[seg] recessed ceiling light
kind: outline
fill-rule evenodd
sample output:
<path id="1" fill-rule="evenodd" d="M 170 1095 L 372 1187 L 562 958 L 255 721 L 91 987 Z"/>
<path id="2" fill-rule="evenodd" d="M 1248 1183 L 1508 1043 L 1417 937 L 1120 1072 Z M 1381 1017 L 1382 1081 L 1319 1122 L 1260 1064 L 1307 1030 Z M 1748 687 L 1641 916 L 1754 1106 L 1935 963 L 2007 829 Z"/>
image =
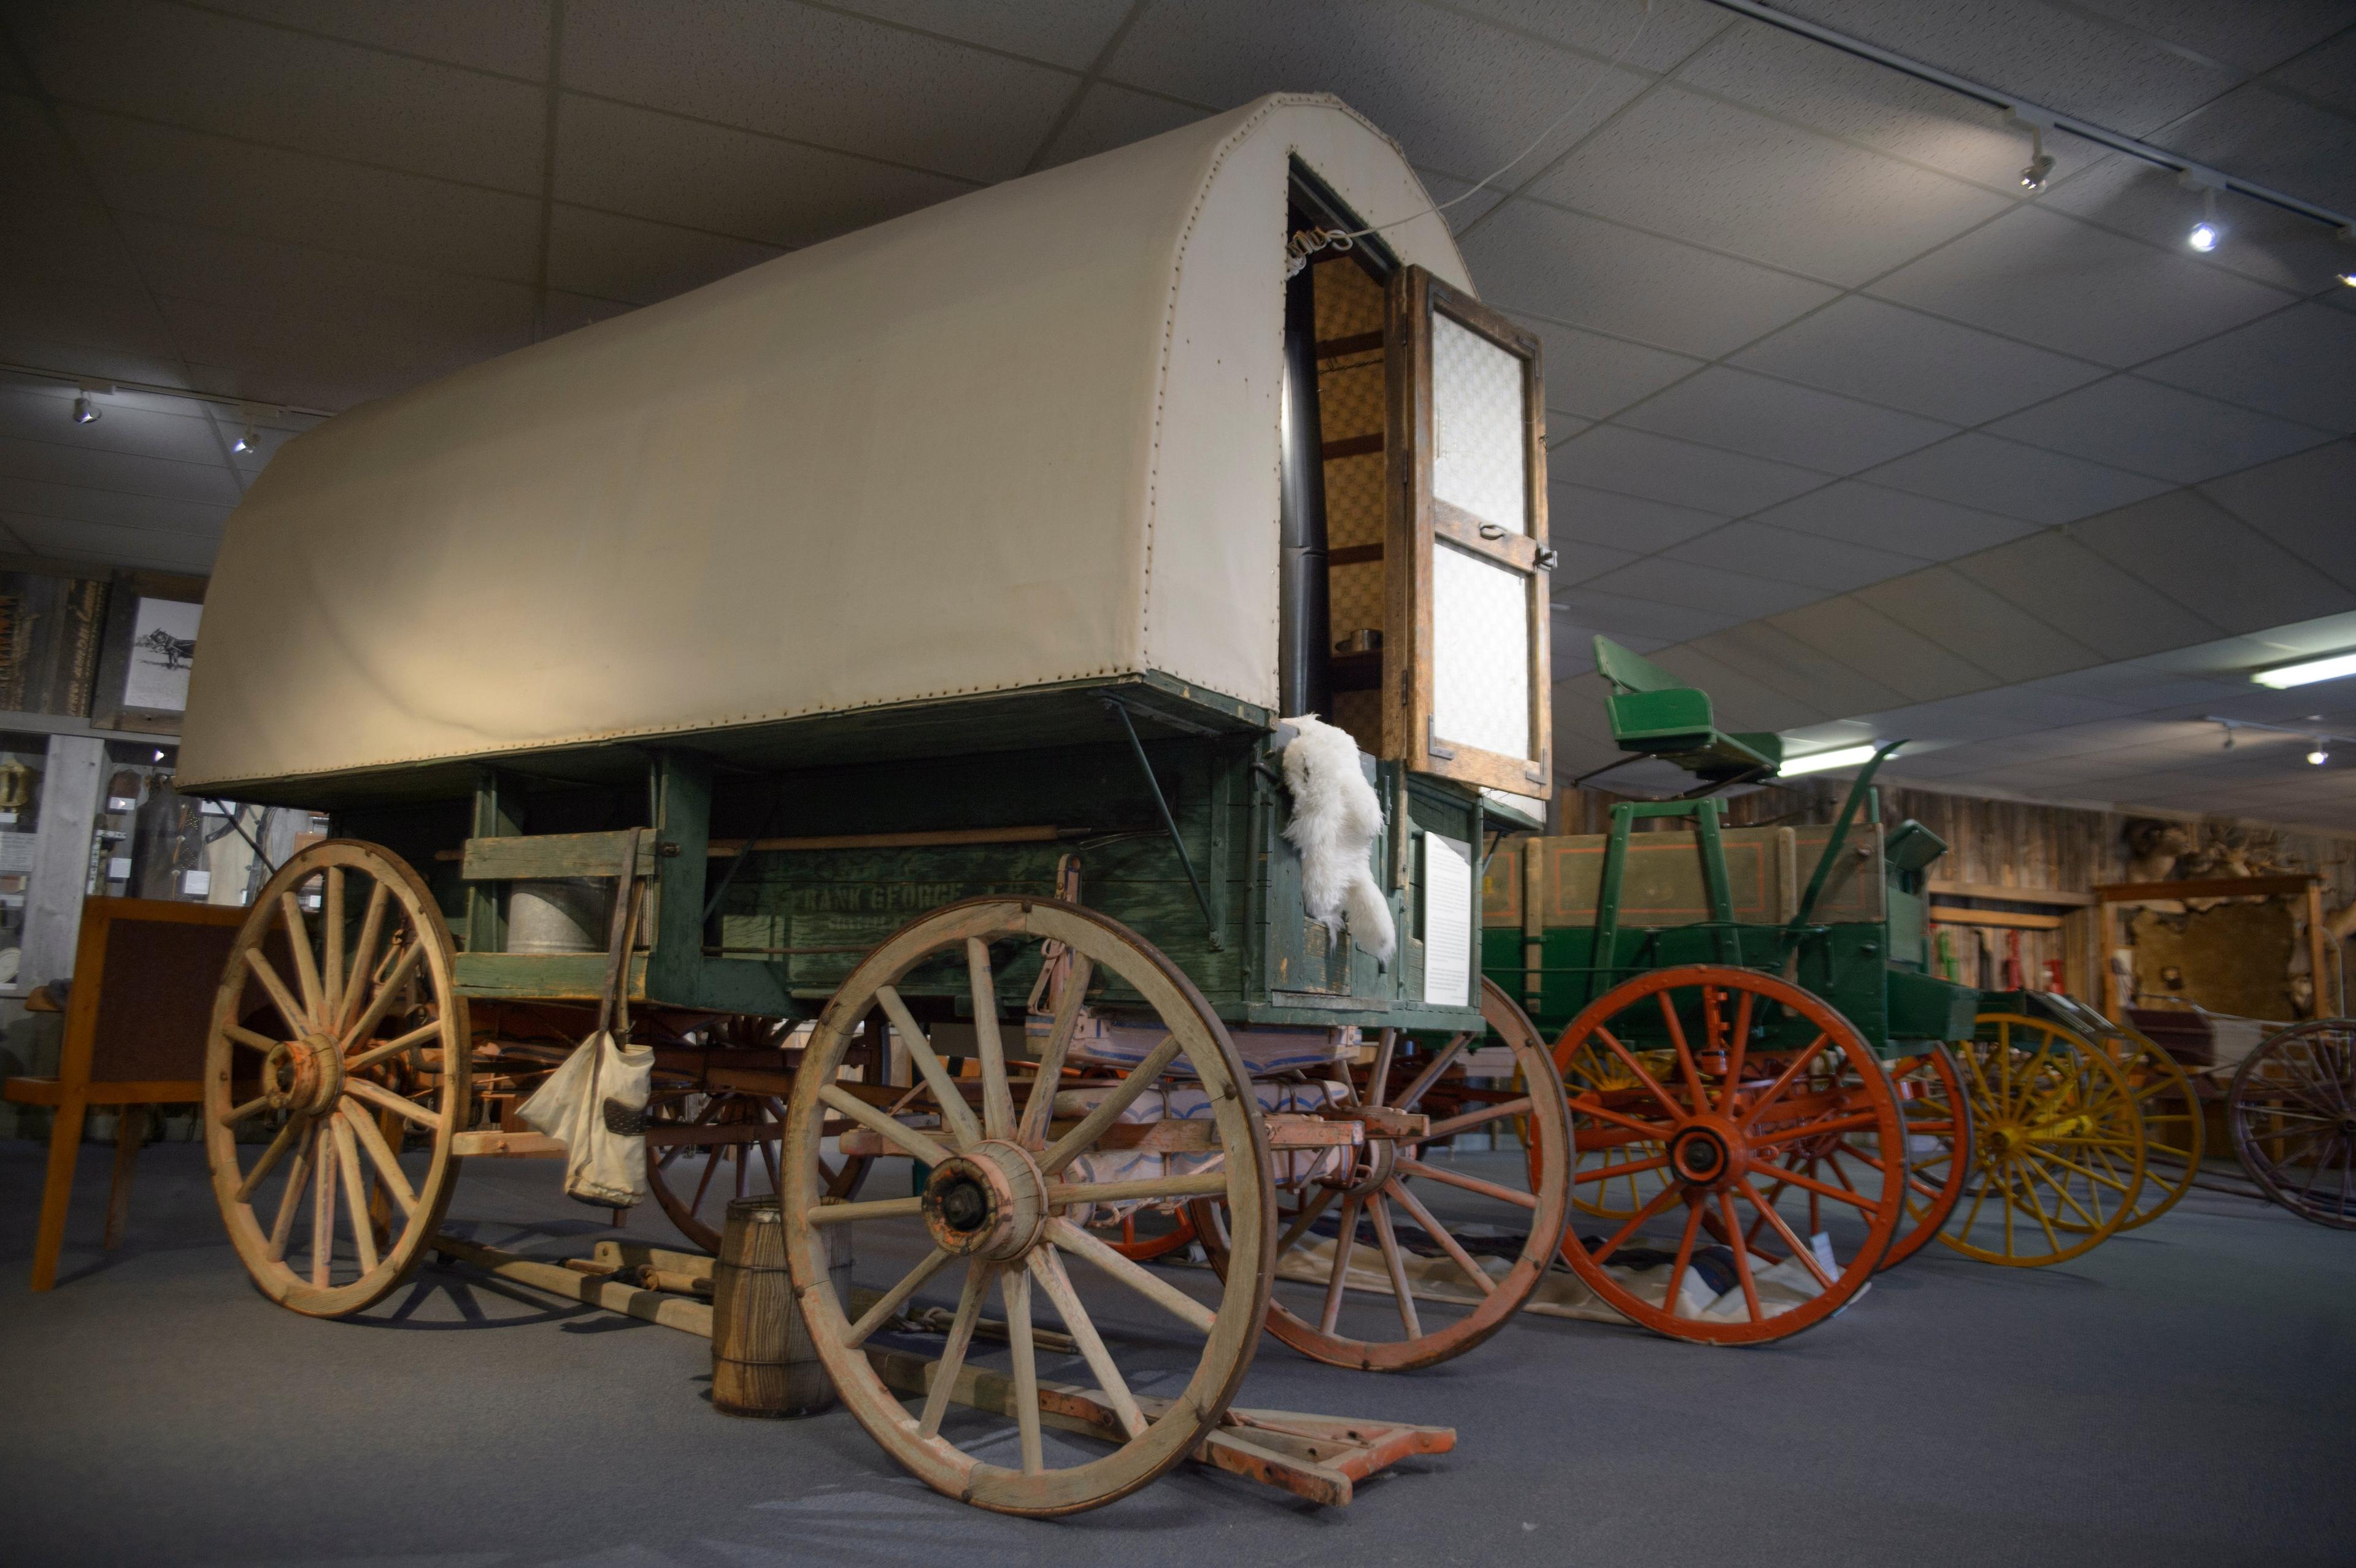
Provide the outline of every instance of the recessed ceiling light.
<path id="1" fill-rule="evenodd" d="M 1864 764 L 1874 756 L 1877 747 L 1869 743 L 1811 753 L 1785 760 L 1780 767 L 1778 776 L 1787 777 Z"/>
<path id="2" fill-rule="evenodd" d="M 2356 674 L 2356 650 L 2254 673 L 2251 678 L 2256 683 L 2279 690 Z"/>

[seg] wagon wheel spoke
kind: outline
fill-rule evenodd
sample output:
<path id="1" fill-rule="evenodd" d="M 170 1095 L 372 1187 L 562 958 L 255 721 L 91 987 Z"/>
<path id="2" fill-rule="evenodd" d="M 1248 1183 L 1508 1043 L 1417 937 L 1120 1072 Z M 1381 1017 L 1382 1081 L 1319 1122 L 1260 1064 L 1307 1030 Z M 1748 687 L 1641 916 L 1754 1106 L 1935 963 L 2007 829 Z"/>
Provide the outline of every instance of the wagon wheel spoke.
<path id="1" fill-rule="evenodd" d="M 1407 1276 L 1404 1258 L 1393 1226 L 1388 1205 L 1379 1191 L 1368 1197 L 1366 1206 L 1372 1216 L 1380 1252 L 1383 1256 L 1405 1333 L 1409 1339 L 1421 1338 L 1422 1330 Z"/>
<path id="2" fill-rule="evenodd" d="M 339 1107 L 360 1147 L 368 1154 L 380 1183 L 406 1215 L 414 1213 L 419 1201 L 382 1131 L 357 1104 L 348 1102 Z"/>
<path id="3" fill-rule="evenodd" d="M 1676 1186 L 1666 1186 L 1651 1200 L 1600 1248 L 1592 1253 L 1592 1260 L 1600 1265 L 1606 1261 L 1647 1221 L 1667 1208 L 1670 1203 L 1683 1198 L 1682 1189 Z"/>
<path id="4" fill-rule="evenodd" d="M 1831 1199 L 1861 1210 L 1870 1211 L 1876 1204 L 1852 1189 L 1847 1190 L 1805 1176 L 1788 1167 L 1778 1166 L 1772 1162 L 1751 1159 L 1747 1162 L 1749 1168 L 1756 1173 L 1768 1176 L 1822 1197 Z"/>
<path id="5" fill-rule="evenodd" d="M 938 1105 L 944 1126 L 954 1150 L 962 1151 L 982 1140 L 982 1130 L 922 1027 L 918 1024 L 895 988 L 886 985 L 877 989 L 876 998 L 905 1041 L 910 1055 Z"/>
<path id="6" fill-rule="evenodd" d="M 1041 1155 L 1037 1163 L 1042 1172 L 1052 1179 L 1081 1153 L 1092 1146 L 1120 1116 L 1173 1062 L 1182 1045 L 1174 1032 L 1148 1053 L 1085 1117 Z"/>
<path id="7" fill-rule="evenodd" d="M 382 880 L 374 880 L 358 936 L 353 944 L 338 986 L 339 1009 L 333 1018 L 333 1032 L 339 1034 L 348 1027 L 359 999 L 368 992 L 391 900 L 391 888 Z"/>
<path id="8" fill-rule="evenodd" d="M 1355 1249 L 1357 1223 L 1363 1206 L 1363 1199 L 1355 1193 L 1345 1198 L 1336 1238 L 1334 1251 L 1322 1307 L 1319 1326 L 1321 1332 L 1329 1335 L 1334 1332 L 1341 1308 L 1348 1267 Z"/>
<path id="9" fill-rule="evenodd" d="M 1737 1004 L 1736 1016 L 1730 1042 L 1726 1048 L 1726 1063 L 1724 1083 L 1718 1104 L 1719 1114 L 1730 1114 L 1736 1105 L 1752 1020 L 1754 993 L 1747 989 L 1742 992 Z"/>
<path id="10" fill-rule="evenodd" d="M 262 1155 L 246 1174 L 235 1195 L 238 1201 L 250 1201 L 261 1184 L 291 1148 L 308 1138 L 308 1124 L 303 1118 L 290 1118 L 276 1135 Z"/>
<path id="11" fill-rule="evenodd" d="M 1697 1113 L 1708 1105 L 1708 1102 L 1703 1089 L 1698 1070 L 1669 990 L 1665 988 L 1656 997 L 1682 1080 L 1690 1097 L 1688 1104 Z M 1704 996 L 1708 996 L 1708 988 L 1704 987 Z"/>
<path id="12" fill-rule="evenodd" d="M 438 1039 L 442 1031 L 442 1022 L 437 1019 L 389 1040 L 379 1043 L 348 1058 L 343 1064 L 347 1074 L 359 1072 L 392 1057 L 405 1054 Z"/>
<path id="13" fill-rule="evenodd" d="M 845 1348 L 857 1349 L 878 1328 L 896 1315 L 901 1307 L 921 1287 L 958 1255 L 937 1246 L 879 1298 L 850 1328 L 844 1339 Z"/>
<path id="14" fill-rule="evenodd" d="M 2034 1178 L 2043 1180 L 2061 1202 L 2075 1211 L 2082 1222 L 2090 1227 L 2097 1226 L 2102 1222 L 2099 1216 L 2091 1212 L 2072 1196 L 2064 1183 L 2057 1182 L 2043 1168 L 2032 1150 L 2028 1169 Z M 2089 1200 L 2100 1206 L 2100 1199 L 2090 1194 Z"/>
<path id="15" fill-rule="evenodd" d="M 1704 1211 L 1701 1203 L 1688 1200 L 1688 1217 L 1683 1228 L 1672 1270 L 1664 1289 L 1665 1308 L 1672 1317 L 1678 1316 L 1682 1308 L 1683 1282 L 1691 1262 Z"/>
<path id="16" fill-rule="evenodd" d="M 307 1027 L 303 1032 L 319 1029 L 327 1022 L 326 997 L 307 925 L 297 893 L 291 889 L 280 894 L 279 906 L 295 972 L 301 1006 Z"/>
<path id="17" fill-rule="evenodd" d="M 1171 1174 L 1129 1181 L 1078 1183 L 1049 1182 L 1046 1195 L 1051 1207 L 1062 1208 L 1091 1203 L 1116 1204 L 1221 1196 L 1227 1189 L 1227 1178 L 1222 1169 L 1205 1172 Z"/>
<path id="18" fill-rule="evenodd" d="M 1457 1033 L 1445 1046 L 1434 1053 L 1396 1102 L 1396 1109 L 1412 1111 L 1424 1095 L 1469 1045 L 1474 1037 L 1472 1031 Z"/>
<path id="19" fill-rule="evenodd" d="M 405 944 L 389 972 L 377 983 L 364 1008 L 339 1038 L 339 1048 L 348 1053 L 353 1045 L 369 1036 L 402 992 L 426 955 L 423 943 L 411 942 Z"/>
<path id="20" fill-rule="evenodd" d="M 1670 1162 L 1665 1155 L 1634 1161 L 1592 1168 L 1580 1171 L 1574 1178 L 1575 1183 L 1602 1182 L 1624 1177 L 1631 1179 L 1631 1191 L 1634 1190 L 1633 1178 L 1636 1174 L 1666 1168 Z"/>
<path id="21" fill-rule="evenodd" d="M 940 1424 L 949 1405 L 980 1317 L 982 1304 L 995 1274 L 995 1266 L 977 1258 L 970 1261 L 947 1339 L 922 1410 L 918 1429 L 920 1436 L 930 1438 L 937 1435 Z"/>
<path id="22" fill-rule="evenodd" d="M 1823 1289 L 1829 1290 L 1835 1287 L 1835 1279 L 1826 1274 L 1817 1260 L 1812 1247 L 1804 1243 L 1778 1212 L 1772 1199 L 1762 1199 L 1746 1177 L 1736 1182 L 1737 1189 L 1752 1206 L 1761 1219 L 1775 1231 Z M 1733 1211 L 1730 1202 L 1729 1213 Z"/>
<path id="23" fill-rule="evenodd" d="M 279 1042 L 234 1022 L 223 1025 L 223 1033 L 229 1040 L 266 1055 L 276 1050 Z"/>
<path id="24" fill-rule="evenodd" d="M 1399 1203 L 1415 1221 L 1446 1253 L 1458 1268 L 1484 1296 L 1494 1295 L 1496 1284 L 1455 1237 L 1411 1192 L 1404 1181 L 1393 1176 L 1382 1189 Z"/>
<path id="25" fill-rule="evenodd" d="M 1594 1032 L 1643 1087 L 1656 1100 L 1674 1120 L 1681 1120 L 1688 1112 L 1657 1081 L 1629 1049 L 1610 1029 L 1598 1026 Z"/>
<path id="26" fill-rule="evenodd" d="M 1022 1469 L 1025 1475 L 1038 1475 L 1044 1469 L 1031 1303 L 1032 1274 L 1026 1269 L 1009 1268 L 1001 1274 L 1000 1281 L 1005 1308 L 1013 1373 L 1013 1400 L 1018 1424 Z"/>
<path id="27" fill-rule="evenodd" d="M 337 1159 L 328 1146 L 331 1142 L 323 1125 L 315 1141 L 315 1188 L 311 1244 L 310 1281 L 315 1289 L 326 1289 L 329 1286 L 337 1201 Z"/>
<path id="28" fill-rule="evenodd" d="M 1746 1127 L 1755 1125 L 1763 1114 L 1775 1104 L 1830 1042 L 1829 1035 L 1820 1031 L 1809 1044 L 1798 1052 L 1757 1100 L 1740 1115 L 1740 1119 Z"/>
<path id="29" fill-rule="evenodd" d="M 374 1272 L 379 1261 L 365 1195 L 366 1189 L 359 1160 L 356 1141 L 348 1120 L 332 1116 L 328 1124 L 333 1136 L 345 1211 L 363 1275 Z"/>
<path id="30" fill-rule="evenodd" d="M 1050 1249 L 1032 1253 L 1028 1263 L 1037 1282 L 1044 1289 L 1113 1410 L 1125 1434 L 1133 1438 L 1144 1433 L 1147 1424 L 1119 1369 L 1068 1278 L 1059 1255 Z"/>
<path id="31" fill-rule="evenodd" d="M 267 1256 L 273 1263 L 284 1259 L 305 1194 L 316 1140 L 316 1124 L 306 1122 L 297 1143 L 294 1162 L 288 1174 L 266 1241 Z"/>
<path id="32" fill-rule="evenodd" d="M 1339 1194 L 1339 1189 L 1321 1186 L 1302 1205 L 1279 1241 L 1275 1253 L 1280 1264 L 1311 1231 L 1316 1219 L 1328 1208 Z"/>
<path id="33" fill-rule="evenodd" d="M 266 1093 L 223 1112 L 219 1119 L 225 1125 L 233 1125 L 271 1108 L 272 1096 Z"/>
<path id="34" fill-rule="evenodd" d="M 440 1126 L 440 1116 L 413 1102 L 367 1079 L 348 1078 L 343 1084 L 344 1094 L 395 1115 L 424 1128 L 432 1129 Z"/>
<path id="35" fill-rule="evenodd" d="M 1395 1028 L 1379 1029 L 1375 1058 L 1368 1071 L 1366 1105 L 1373 1107 L 1384 1107 L 1398 1033 Z"/>
<path id="36" fill-rule="evenodd" d="M 344 965 L 345 938 L 345 880 L 343 868 L 330 865 L 324 873 L 322 920 L 323 954 L 320 966 L 323 993 L 319 1018 L 324 1029 L 333 1033 L 340 1015 L 345 979 Z"/>
<path id="37" fill-rule="evenodd" d="M 1437 1182 L 1484 1196 L 1525 1209 L 1537 1209 L 1539 1196 L 1401 1156 L 1396 1160 L 1395 1168 L 1426 1178 Z"/>
<path id="38" fill-rule="evenodd" d="M 1053 1104 L 1089 982 L 1093 976 L 1093 964 L 1084 954 L 1071 953 L 1062 992 L 1025 1104 L 1019 1128 L 1019 1139 L 1029 1147 L 1043 1144 L 1053 1117 Z"/>
<path id="39" fill-rule="evenodd" d="M 977 1047 L 982 1077 L 985 1136 L 993 1138 L 1008 1138 L 1013 1134 L 1015 1120 L 1004 1048 L 1000 1030 L 995 978 L 991 966 L 987 944 L 976 938 L 968 938 L 965 946 Z"/>
<path id="40" fill-rule="evenodd" d="M 260 982 L 287 1029 L 289 1039 L 300 1040 L 311 1031 L 302 1008 L 259 945 L 245 950 L 244 958 L 254 977 Z"/>
<path id="41" fill-rule="evenodd" d="M 1432 1123 L 1425 1136 L 1426 1143 L 1436 1143 L 1462 1132 L 1470 1131 L 1505 1118 L 1526 1116 L 1533 1108 L 1532 1098 L 1524 1096 L 1513 1100 L 1487 1104 L 1478 1109 Z"/>
<path id="42" fill-rule="evenodd" d="M 1166 1312 L 1206 1334 L 1215 1327 L 1215 1313 L 1142 1266 L 1120 1255 L 1112 1247 L 1060 1215 L 1047 1220 L 1046 1235 L 1055 1245 L 1087 1261 L 1108 1276 L 1163 1308 Z"/>
<path id="43" fill-rule="evenodd" d="M 1763 1320 L 1764 1315 L 1751 1266 L 1749 1250 L 1740 1234 L 1731 1193 L 1720 1191 L 1717 1198 L 1728 1233 L 1728 1245 L 1732 1253 L 1738 1277 L 1751 1320 L 1755 1323 Z"/>

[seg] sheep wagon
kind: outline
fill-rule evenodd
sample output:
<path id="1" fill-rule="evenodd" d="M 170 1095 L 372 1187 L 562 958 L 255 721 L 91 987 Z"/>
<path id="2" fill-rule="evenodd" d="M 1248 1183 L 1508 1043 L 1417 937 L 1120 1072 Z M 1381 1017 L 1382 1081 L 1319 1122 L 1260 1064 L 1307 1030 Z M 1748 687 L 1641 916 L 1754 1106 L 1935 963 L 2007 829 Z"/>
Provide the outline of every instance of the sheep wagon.
<path id="1" fill-rule="evenodd" d="M 1568 1206 L 1569 1124 L 1544 1049 L 1500 993 L 1485 998 L 1507 1041 L 1485 1046 L 1476 892 L 1489 834 L 1548 790 L 1542 400 L 1536 343 L 1478 303 L 1447 229 L 1395 144 L 1332 98 L 1283 96 L 870 228 L 339 416 L 282 452 L 231 521 L 214 579 L 182 756 L 184 791 L 327 810 L 334 833 L 279 867 L 245 926 L 213 1012 L 205 1117 L 214 1183 L 234 1245 L 265 1294 L 298 1313 L 343 1317 L 385 1298 L 430 1251 L 465 1157 L 560 1152 L 512 1112 L 603 1019 L 655 1052 L 643 1135 L 655 1195 L 691 1236 L 712 1237 L 721 1200 L 776 1190 L 800 1308 L 842 1399 L 895 1459 L 937 1488 L 1006 1512 L 1066 1513 L 1126 1495 L 1192 1452 L 1233 1397 L 1264 1325 L 1306 1353 L 1353 1367 L 1416 1368 L 1471 1348 L 1514 1315 L 1556 1251 Z M 1362 859 L 1398 938 L 1333 931 L 1306 908 L 1281 753 L 1310 712 L 1346 729 L 1380 828 Z M 903 1405 L 862 1352 L 928 1289 L 954 1303 L 922 1407 Z M 1047 1345 L 1075 1353 L 1119 1423 L 1110 1449 L 1067 1445 L 1036 1392 Z M 1177 1276 L 1133 1261 L 1183 1212 L 1215 1243 L 1220 1273 Z M 997 1433 L 948 1398 L 984 1354 L 1007 1358 Z M 1419 1302 L 1408 1255 L 1453 1260 L 1477 1288 Z M 1296 234 L 1376 229 L 1303 256 Z"/>

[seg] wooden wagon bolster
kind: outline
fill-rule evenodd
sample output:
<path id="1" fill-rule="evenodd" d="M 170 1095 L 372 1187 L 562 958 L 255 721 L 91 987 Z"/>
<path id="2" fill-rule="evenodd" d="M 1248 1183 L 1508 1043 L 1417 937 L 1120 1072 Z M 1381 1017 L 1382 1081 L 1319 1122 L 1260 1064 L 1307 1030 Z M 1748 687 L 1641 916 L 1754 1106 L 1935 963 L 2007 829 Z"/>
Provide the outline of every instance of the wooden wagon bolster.
<path id="1" fill-rule="evenodd" d="M 1333 1105 L 1326 1107 L 1317 1114 L 1317 1118 L 1331 1124 L 1354 1124 L 1363 1127 L 1363 1137 L 1417 1140 L 1429 1135 L 1431 1120 L 1429 1115 L 1405 1112 L 1387 1107 Z M 1271 1124 L 1279 1118 L 1270 1116 Z"/>
<path id="2" fill-rule="evenodd" d="M 777 1123 L 762 1120 L 709 1124 L 677 1124 L 651 1123 L 646 1127 L 645 1137 L 648 1147 L 732 1146 L 777 1141 L 783 1131 Z"/>
<path id="3" fill-rule="evenodd" d="M 568 1152 L 564 1140 L 535 1133 L 505 1131 L 494 1128 L 459 1132 L 452 1137 L 452 1155 L 462 1157 L 562 1157 Z"/>
<path id="4" fill-rule="evenodd" d="M 1095 1147 L 1102 1149 L 1169 1154 L 1201 1154 L 1218 1150 L 1215 1124 L 1206 1119 L 1171 1118 L 1148 1122 L 1117 1123 L 1104 1131 Z M 1361 1121 L 1283 1113 L 1265 1117 L 1270 1150 L 1293 1150 L 1360 1146 L 1367 1136 Z M 844 1131 L 840 1141 L 841 1153 L 852 1157 L 875 1157 L 903 1153 L 872 1130 L 855 1127 Z M 1050 1142 L 1079 1125 L 1076 1119 L 1053 1123 L 1049 1132 Z M 1423 1117 L 1405 1117 L 1410 1123 L 1426 1121 Z"/>

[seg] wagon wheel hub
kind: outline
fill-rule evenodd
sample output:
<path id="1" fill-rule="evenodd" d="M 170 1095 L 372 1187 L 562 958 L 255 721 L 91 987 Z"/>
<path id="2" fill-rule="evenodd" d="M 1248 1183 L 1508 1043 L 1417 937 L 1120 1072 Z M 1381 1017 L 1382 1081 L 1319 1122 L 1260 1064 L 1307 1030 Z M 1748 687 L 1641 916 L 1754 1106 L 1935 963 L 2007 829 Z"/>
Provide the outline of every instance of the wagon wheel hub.
<path id="1" fill-rule="evenodd" d="M 2017 1122 L 2007 1121 L 1989 1125 L 1982 1140 L 1990 1156 L 1997 1159 L 2008 1159 L 2016 1157 L 2032 1142 L 2029 1128 Z"/>
<path id="2" fill-rule="evenodd" d="M 260 1077 L 270 1108 L 306 1115 L 318 1115 L 333 1107 L 343 1085 L 342 1054 L 336 1042 L 325 1035 L 313 1034 L 295 1040 L 279 1042 L 268 1054 Z"/>
<path id="3" fill-rule="evenodd" d="M 1673 1136 L 1668 1147 L 1671 1167 L 1680 1179 L 1689 1185 L 1715 1188 L 1728 1185 L 1740 1174 L 1747 1153 L 1746 1142 L 1731 1124 L 1714 1118 L 1691 1121 Z"/>
<path id="4" fill-rule="evenodd" d="M 934 1167 L 921 1196 L 921 1213 L 937 1244 L 948 1253 L 1008 1262 L 1022 1257 L 1035 1246 L 1047 1215 L 1046 1181 L 1030 1151 L 1006 1140 L 987 1140 Z"/>

